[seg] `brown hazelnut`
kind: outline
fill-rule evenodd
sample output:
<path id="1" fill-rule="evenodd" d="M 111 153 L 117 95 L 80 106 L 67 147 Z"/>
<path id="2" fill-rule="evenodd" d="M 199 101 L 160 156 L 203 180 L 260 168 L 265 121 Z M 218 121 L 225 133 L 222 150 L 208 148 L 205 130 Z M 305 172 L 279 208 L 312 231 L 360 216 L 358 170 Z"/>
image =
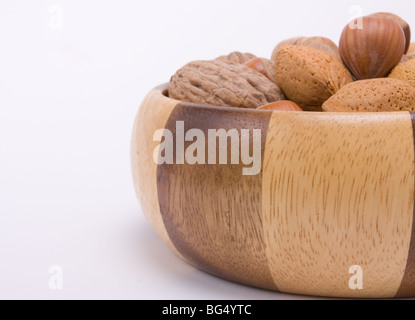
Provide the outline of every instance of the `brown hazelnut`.
<path id="1" fill-rule="evenodd" d="M 406 40 L 405 51 L 404 50 L 405 55 L 408 51 L 411 43 L 411 29 L 409 24 L 403 19 L 395 14 L 383 12 L 379 12 L 371 15 L 369 16 L 375 17 L 384 18 L 392 20 L 398 23 L 402 28 L 404 32 Z"/>
<path id="2" fill-rule="evenodd" d="M 277 84 L 276 71 L 274 63 L 270 60 L 263 58 L 254 58 L 245 63 L 245 65 L 255 70 L 264 75 L 270 80 L 276 84 Z"/>
<path id="3" fill-rule="evenodd" d="M 303 111 L 297 104 L 291 101 L 287 100 L 283 100 L 262 106 L 257 109 L 261 110 L 265 110 L 282 111 Z"/>
<path id="4" fill-rule="evenodd" d="M 354 30 L 349 24 L 345 27 L 341 36 L 339 48 L 342 60 L 357 80 L 365 79 L 385 77 L 401 60 L 403 56 L 406 42 L 404 33 L 400 25 L 395 21 L 388 19 L 370 16 L 362 18 L 363 29 L 355 28 Z"/>

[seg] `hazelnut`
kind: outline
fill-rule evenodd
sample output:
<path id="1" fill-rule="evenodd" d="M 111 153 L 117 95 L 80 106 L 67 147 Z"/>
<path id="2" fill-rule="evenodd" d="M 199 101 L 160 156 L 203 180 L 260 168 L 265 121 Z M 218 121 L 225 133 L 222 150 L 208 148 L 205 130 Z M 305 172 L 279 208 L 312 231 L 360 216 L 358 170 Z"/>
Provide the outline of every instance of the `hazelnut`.
<path id="1" fill-rule="evenodd" d="M 267 76 L 267 72 L 266 72 L 264 63 L 261 58 L 254 58 L 245 63 L 245 65 L 257 71 L 266 76 Z"/>
<path id="2" fill-rule="evenodd" d="M 283 100 L 262 106 L 256 109 L 263 110 L 284 111 L 303 111 L 297 104 L 291 101 L 287 100 Z"/>
<path id="3" fill-rule="evenodd" d="M 393 20 L 375 17 L 362 17 L 363 29 L 352 29 L 349 24 L 345 27 L 341 36 L 339 49 L 342 60 L 357 80 L 384 77 L 400 62 L 403 56 L 406 42 L 404 33 L 400 25 Z"/>
<path id="4" fill-rule="evenodd" d="M 403 19 L 395 14 L 383 12 L 379 12 L 371 15 L 370 16 L 374 17 L 390 19 L 396 22 L 400 25 L 404 32 L 406 41 L 405 49 L 404 53 L 406 54 L 408 52 L 411 42 L 411 29 L 408 23 Z"/>
<path id="5" fill-rule="evenodd" d="M 267 77 L 268 79 L 277 84 L 276 72 L 274 63 L 270 60 L 263 58 L 254 58 L 245 63 L 245 65 L 259 72 Z"/>

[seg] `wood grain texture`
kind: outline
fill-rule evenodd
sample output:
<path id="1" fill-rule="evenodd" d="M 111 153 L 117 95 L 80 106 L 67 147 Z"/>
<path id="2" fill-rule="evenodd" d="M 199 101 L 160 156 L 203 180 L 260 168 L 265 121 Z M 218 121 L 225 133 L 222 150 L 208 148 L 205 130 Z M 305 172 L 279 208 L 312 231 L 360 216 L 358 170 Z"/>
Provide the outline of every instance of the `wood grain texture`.
<path id="1" fill-rule="evenodd" d="M 173 109 L 177 105 L 178 101 L 163 96 L 162 92 L 165 86 L 161 86 L 151 91 L 144 100 L 140 108 L 135 121 L 132 138 L 131 153 L 131 161 L 134 184 L 137 196 L 141 205 L 144 215 L 158 236 L 175 252 L 180 255 L 172 243 L 167 233 L 161 216 L 160 211 L 157 193 L 157 165 L 153 159 L 153 152 L 160 142 L 153 142 L 153 136 L 156 130 L 163 129 Z"/>
<path id="2" fill-rule="evenodd" d="M 170 238 L 177 249 L 191 264 L 211 274 L 236 282 L 268 289 L 277 290 L 269 270 L 263 237 L 262 204 L 262 173 L 256 176 L 242 176 L 243 165 L 175 164 L 173 165 L 160 165 L 158 169 L 158 192 L 162 217 Z M 166 125 L 175 135 L 177 121 L 184 121 L 185 132 L 194 128 L 201 129 L 208 138 L 208 129 L 262 129 L 262 151 L 265 140 L 271 112 L 229 108 L 214 108 L 182 103 L 175 107 Z M 186 149 L 192 142 L 185 142 Z M 228 160 L 231 154 L 228 148 Z"/>
<path id="3" fill-rule="evenodd" d="M 410 246 L 408 254 L 407 264 L 402 282 L 397 294 L 397 297 L 415 297 L 415 210 L 414 212 L 414 216 L 412 224 L 412 230 Z M 410 112 L 411 116 L 412 123 L 414 136 L 414 149 L 415 147 L 415 112 Z"/>
<path id="4" fill-rule="evenodd" d="M 178 102 L 163 96 L 161 87 L 150 92 L 143 103 L 135 122 L 132 145 L 132 164 L 135 187 L 145 215 L 153 228 L 162 240 L 183 259 L 204 271 L 243 284 L 290 293 L 337 297 L 385 298 L 415 296 L 415 231 L 414 206 L 415 178 L 414 169 L 415 113 L 309 113 L 275 112 L 204 106 Z M 184 121 L 185 131 L 195 128 L 202 130 L 206 137 L 208 129 L 262 129 L 261 155 L 263 160 L 262 172 L 256 176 L 242 176 L 242 165 L 155 165 L 152 153 L 159 143 L 152 140 L 155 130 L 167 128 L 175 135 L 177 121 Z M 351 290 L 348 285 L 351 275 L 348 270 L 354 264 L 363 268 L 363 290 Z M 185 142 L 185 148 L 193 142 Z M 232 151 L 227 150 L 229 159 Z"/>
<path id="5" fill-rule="evenodd" d="M 270 123 L 265 151 L 262 188 L 264 237 L 267 244 L 266 250 L 272 275 L 279 289 L 284 292 L 326 296 L 349 297 L 394 297 L 399 289 L 406 267 L 411 237 L 414 207 L 414 147 L 412 123 L 408 112 L 383 114 L 351 114 L 273 113 Z M 348 284 L 351 276 L 348 272 L 352 265 L 362 266 L 364 277 L 364 290 L 350 290 Z"/>

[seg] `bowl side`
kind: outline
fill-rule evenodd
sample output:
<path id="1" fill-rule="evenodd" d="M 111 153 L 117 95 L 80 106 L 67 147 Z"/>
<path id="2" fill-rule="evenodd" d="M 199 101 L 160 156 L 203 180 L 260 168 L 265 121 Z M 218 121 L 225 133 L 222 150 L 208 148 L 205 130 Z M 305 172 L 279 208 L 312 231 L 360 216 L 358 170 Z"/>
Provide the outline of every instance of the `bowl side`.
<path id="1" fill-rule="evenodd" d="M 132 164 L 136 191 L 145 215 L 158 235 L 171 249 L 197 268 L 229 280 L 257 287 L 290 293 L 337 297 L 389 298 L 415 295 L 414 184 L 414 114 L 407 112 L 383 113 L 333 113 L 275 112 L 206 106 L 180 102 L 166 97 L 161 93 L 167 87 L 159 87 L 150 92 L 140 108 L 134 127 L 132 147 Z M 178 149 L 187 150 L 195 141 L 180 141 L 176 132 L 197 129 L 207 138 L 211 129 L 237 130 L 242 135 L 242 130 L 248 130 L 250 153 L 254 150 L 254 130 L 261 130 L 260 149 L 261 168 L 258 174 L 243 175 L 244 163 L 212 164 L 190 164 L 182 159 L 172 164 L 156 164 L 152 155 L 158 156 L 160 141 L 153 141 L 154 133 L 159 129 L 170 130 L 175 145 L 174 156 L 176 161 Z M 353 279 L 361 270 L 363 277 L 363 289 L 353 288 Z M 202 148 L 207 155 L 209 148 L 209 140 L 205 139 Z M 228 159 L 232 159 L 232 151 L 229 147 L 225 152 Z M 220 149 L 217 144 L 216 157 L 219 162 Z"/>
<path id="2" fill-rule="evenodd" d="M 131 163 L 134 185 L 137 197 L 141 206 L 142 211 L 147 220 L 160 239 L 168 245 L 177 255 L 181 256 L 172 243 L 164 225 L 163 219 L 161 215 L 158 199 L 157 180 L 157 165 L 153 160 L 153 155 L 158 146 L 158 142 L 154 140 L 154 133 L 159 129 L 165 128 L 166 123 L 171 113 L 179 102 L 166 97 L 163 92 L 167 87 L 164 84 L 150 91 L 142 102 L 135 120 L 133 129 L 131 147 Z"/>
<path id="3" fill-rule="evenodd" d="M 406 288 L 411 287 L 407 266 L 411 259 L 411 241 L 413 229 L 414 203 L 414 133 L 411 113 L 404 112 L 384 114 L 298 114 L 274 113 L 269 127 L 264 160 L 263 203 L 264 231 L 268 238 L 267 249 L 270 269 L 279 288 L 285 292 L 298 292 L 314 295 L 371 298 L 388 298 L 403 294 Z M 362 271 L 362 289 L 354 287 L 354 272 Z"/>

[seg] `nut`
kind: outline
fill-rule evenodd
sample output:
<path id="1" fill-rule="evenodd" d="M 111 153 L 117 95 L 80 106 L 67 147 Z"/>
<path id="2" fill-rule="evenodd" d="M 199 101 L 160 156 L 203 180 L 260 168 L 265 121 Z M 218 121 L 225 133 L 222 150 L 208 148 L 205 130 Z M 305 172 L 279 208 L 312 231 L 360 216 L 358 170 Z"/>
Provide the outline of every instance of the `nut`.
<path id="1" fill-rule="evenodd" d="M 295 38 L 289 39 L 278 44 L 274 50 L 271 61 L 274 61 L 279 50 L 283 47 L 289 45 L 295 45 L 312 48 L 323 51 L 332 55 L 341 62 L 341 60 L 338 46 L 334 42 L 327 38 L 323 37 L 299 37 Z"/>
<path id="2" fill-rule="evenodd" d="M 260 58 L 254 58 L 245 63 L 245 65 L 255 70 L 268 77 L 263 60 Z"/>
<path id="3" fill-rule="evenodd" d="M 339 49 L 337 45 L 331 40 L 327 38 L 323 37 L 311 37 L 307 38 L 304 38 L 298 41 L 297 45 L 308 47 L 320 50 L 330 54 L 334 57 L 340 61 L 341 61 L 341 59 Z"/>
<path id="4" fill-rule="evenodd" d="M 388 19 L 373 17 L 362 17 L 363 29 L 352 29 L 350 25 L 346 26 L 343 31 L 340 41 L 340 52 L 342 60 L 357 80 L 363 79 L 378 78 L 386 76 L 402 59 L 406 42 L 404 32 L 398 23 L 392 20 Z"/>
<path id="5" fill-rule="evenodd" d="M 270 104 L 259 107 L 258 109 L 263 110 L 283 111 L 303 111 L 297 104 L 291 101 L 287 100 L 282 100 Z"/>
<path id="6" fill-rule="evenodd" d="M 415 52 L 411 53 L 410 53 L 403 56 L 400 62 L 400 64 L 404 63 L 414 58 L 415 58 Z"/>
<path id="7" fill-rule="evenodd" d="M 263 58 L 254 58 L 245 63 L 245 65 L 259 72 L 264 75 L 270 80 L 276 84 L 277 84 L 276 72 L 274 63 L 270 60 Z"/>
<path id="8" fill-rule="evenodd" d="M 236 63 L 243 64 L 252 59 L 256 56 L 250 53 L 243 53 L 235 51 L 236 52 L 233 52 L 228 55 L 221 56 L 215 59 L 218 60 L 226 62 L 232 62 Z"/>
<path id="9" fill-rule="evenodd" d="M 389 78 L 393 78 L 401 80 L 408 82 L 412 85 L 415 86 L 415 59 L 411 59 L 407 61 L 407 62 L 399 64 L 398 66 L 393 69 L 389 76 Z"/>
<path id="10" fill-rule="evenodd" d="M 324 103 L 322 107 L 324 111 L 331 112 L 371 112 L 394 111 L 408 111 L 415 110 L 415 88 L 408 83 L 397 79 L 380 78 L 378 79 L 373 79 L 357 81 L 349 84 L 340 89 L 339 91 Z"/>
<path id="11" fill-rule="evenodd" d="M 293 38 L 290 38 L 279 43 L 277 45 L 274 49 L 271 57 L 271 61 L 275 62 L 276 60 L 276 56 L 279 50 L 284 47 L 287 46 L 293 45 L 297 45 L 298 41 L 305 38 L 306 37 L 297 37 Z"/>
<path id="12" fill-rule="evenodd" d="M 405 20 L 400 17 L 396 15 L 391 13 L 380 12 L 370 15 L 370 16 L 374 17 L 390 19 L 396 22 L 400 25 L 404 32 L 406 41 L 405 49 L 404 53 L 406 54 L 408 52 L 411 42 L 411 30 L 410 26 Z"/>
<path id="13" fill-rule="evenodd" d="M 276 62 L 276 66 L 277 80 L 282 90 L 289 100 L 291 100 L 307 111 L 321 111 L 321 105 L 342 87 L 348 83 L 353 81 L 352 76 L 343 64 L 328 53 L 312 48 L 297 46 L 286 46 L 277 53 Z"/>
<path id="14" fill-rule="evenodd" d="M 186 65 L 178 71 L 172 78 L 169 87 L 169 96 L 175 99 L 189 102 L 206 104 L 229 107 L 255 108 L 273 102 L 284 99 L 284 96 L 278 86 L 258 72 L 244 65 L 216 60 L 210 61 L 195 61 Z"/>
<path id="15" fill-rule="evenodd" d="M 415 42 L 412 42 L 412 44 L 411 42 L 407 53 L 405 54 L 409 55 L 413 53 L 415 53 Z"/>

